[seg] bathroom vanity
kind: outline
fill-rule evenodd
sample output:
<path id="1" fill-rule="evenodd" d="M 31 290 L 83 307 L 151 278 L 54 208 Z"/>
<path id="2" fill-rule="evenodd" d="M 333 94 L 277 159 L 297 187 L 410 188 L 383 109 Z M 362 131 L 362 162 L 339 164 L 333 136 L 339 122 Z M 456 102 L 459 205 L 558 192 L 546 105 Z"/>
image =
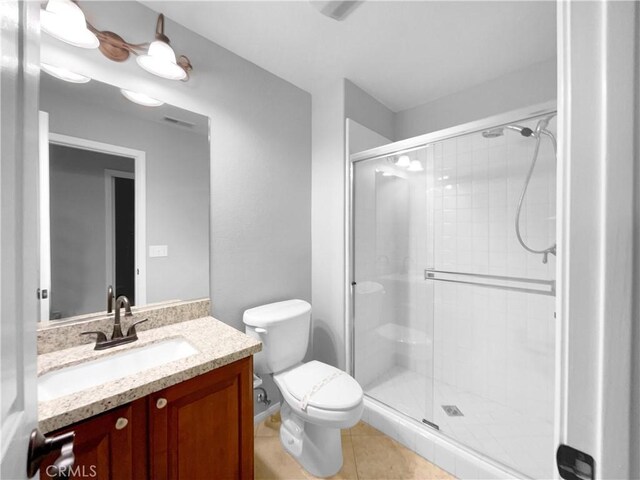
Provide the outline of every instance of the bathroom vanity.
<path id="1" fill-rule="evenodd" d="M 75 478 L 144 479 L 253 478 L 253 354 L 261 350 L 261 343 L 211 317 L 203 317 L 139 331 L 139 341 L 102 351 L 93 350 L 93 342 L 39 354 L 39 429 L 48 436 L 74 431 Z M 105 366 L 124 371 L 138 368 L 138 372 L 99 383 L 113 373 L 105 372 Z M 41 466 L 41 479 L 50 478 L 46 468 L 56 460 L 57 455 L 50 455 Z M 74 388 L 64 387 L 73 378 L 78 378 Z M 57 391 L 51 379 L 59 381 L 61 390 Z M 145 362 L 155 362 L 155 366 L 146 369 Z"/>
<path id="2" fill-rule="evenodd" d="M 217 369 L 59 430 L 55 433 L 75 431 L 74 451 L 76 458 L 75 465 L 88 473 L 95 471 L 97 478 L 163 479 L 234 478 L 250 478 L 253 471 L 253 430 L 252 365 L 251 356 Z M 52 455 L 41 467 L 41 472 L 46 472 L 46 466 L 52 464 L 56 456 Z M 40 478 L 49 478 L 46 473 Z"/>

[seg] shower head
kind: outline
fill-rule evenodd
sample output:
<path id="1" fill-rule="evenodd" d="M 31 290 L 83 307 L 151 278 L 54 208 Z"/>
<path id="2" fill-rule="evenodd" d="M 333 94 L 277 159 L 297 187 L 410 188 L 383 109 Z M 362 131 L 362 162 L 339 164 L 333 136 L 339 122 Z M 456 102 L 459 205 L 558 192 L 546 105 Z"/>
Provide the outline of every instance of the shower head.
<path id="1" fill-rule="evenodd" d="M 535 136 L 533 130 L 527 127 L 525 127 L 518 125 L 507 125 L 504 127 L 515 131 L 516 131 L 525 137 L 529 137 L 533 135 Z"/>

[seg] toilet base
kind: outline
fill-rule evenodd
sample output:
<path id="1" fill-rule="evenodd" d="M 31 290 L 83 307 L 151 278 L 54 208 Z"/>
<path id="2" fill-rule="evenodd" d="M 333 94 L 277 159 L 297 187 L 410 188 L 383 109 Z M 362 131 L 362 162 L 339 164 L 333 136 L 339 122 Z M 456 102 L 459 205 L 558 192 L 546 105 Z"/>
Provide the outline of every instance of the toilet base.
<path id="1" fill-rule="evenodd" d="M 330 477 L 339 472 L 342 467 L 343 461 L 341 442 L 341 432 L 339 428 L 333 428 L 306 422 L 292 411 L 291 407 L 284 401 L 281 410 L 282 423 L 280 429 L 280 439 L 284 449 L 297 460 L 304 469 L 316 477 Z"/>

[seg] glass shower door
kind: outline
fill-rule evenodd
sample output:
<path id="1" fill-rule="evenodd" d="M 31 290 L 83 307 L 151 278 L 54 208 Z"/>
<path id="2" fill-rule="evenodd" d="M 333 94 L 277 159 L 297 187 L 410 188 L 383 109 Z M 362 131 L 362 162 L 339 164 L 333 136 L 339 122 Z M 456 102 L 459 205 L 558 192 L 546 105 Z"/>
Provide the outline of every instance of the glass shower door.
<path id="1" fill-rule="evenodd" d="M 427 245 L 427 233 L 433 220 L 428 213 L 428 191 L 427 170 L 432 162 L 427 161 L 428 147 L 408 153 L 358 162 L 354 164 L 354 357 L 354 374 L 367 395 L 419 421 L 433 422 L 433 286 L 424 282 L 424 270 L 434 250 Z"/>
<path id="2" fill-rule="evenodd" d="M 555 320 L 555 256 L 542 254 L 551 251 L 555 241 L 556 199 L 555 117 L 548 114 L 444 139 L 413 150 L 355 162 L 353 187 L 354 373 L 367 395 L 417 420 L 439 428 L 440 433 L 520 473 L 533 478 L 552 478 L 554 470 Z M 514 227 L 519 212 L 519 233 Z"/>
<path id="3" fill-rule="evenodd" d="M 525 127 L 535 131 L 540 118 L 447 139 L 434 144 L 433 227 L 428 234 L 434 247 L 433 263 L 425 278 L 434 287 L 434 420 L 442 433 L 479 452 L 532 478 L 552 478 L 554 447 L 553 443 L 555 340 L 555 257 L 550 256 L 545 264 L 542 255 L 526 251 L 517 239 L 514 224 L 522 191 L 536 146 L 536 137 L 520 134 L 518 128 Z M 521 232 L 527 243 L 536 250 L 546 249 L 555 242 L 555 156 L 552 142 L 546 137 L 541 140 L 537 162 L 522 205 Z M 548 128 L 556 129 L 553 120 Z"/>

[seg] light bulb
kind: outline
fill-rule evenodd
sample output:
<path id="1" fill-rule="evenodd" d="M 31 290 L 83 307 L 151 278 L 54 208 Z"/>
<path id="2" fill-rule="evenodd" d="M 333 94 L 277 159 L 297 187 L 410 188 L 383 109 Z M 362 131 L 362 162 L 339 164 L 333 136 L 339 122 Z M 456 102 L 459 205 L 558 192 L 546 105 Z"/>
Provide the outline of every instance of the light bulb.
<path id="1" fill-rule="evenodd" d="M 129 100 L 137 104 L 150 107 L 156 107 L 164 104 L 164 102 L 151 97 L 145 94 L 125 89 L 120 89 L 122 95 Z"/>
<path id="2" fill-rule="evenodd" d="M 395 163 L 396 166 L 406 168 L 410 166 L 411 162 L 410 157 L 406 155 L 402 155 L 401 154 Z"/>
<path id="3" fill-rule="evenodd" d="M 423 171 L 424 169 L 420 161 L 418 160 L 415 160 L 411 161 L 409 166 L 406 171 L 416 172 Z"/>
<path id="4" fill-rule="evenodd" d="M 137 63 L 145 70 L 155 75 L 172 80 L 181 80 L 185 78 L 187 74 L 183 68 L 177 65 L 174 51 L 169 44 L 161 40 L 156 40 L 152 42 L 146 55 L 141 55 L 137 57 Z"/>
<path id="5" fill-rule="evenodd" d="M 91 49 L 99 47 L 99 41 L 95 34 L 88 29 L 85 16 L 79 6 L 70 0 L 49 0 L 45 10 L 41 10 L 41 26 L 42 30 L 57 39 L 78 47 Z"/>
<path id="6" fill-rule="evenodd" d="M 68 82 L 75 83 L 85 83 L 90 82 L 91 78 L 71 71 L 63 67 L 59 67 L 44 63 L 41 63 L 41 69 L 50 75 L 54 77 Z"/>

